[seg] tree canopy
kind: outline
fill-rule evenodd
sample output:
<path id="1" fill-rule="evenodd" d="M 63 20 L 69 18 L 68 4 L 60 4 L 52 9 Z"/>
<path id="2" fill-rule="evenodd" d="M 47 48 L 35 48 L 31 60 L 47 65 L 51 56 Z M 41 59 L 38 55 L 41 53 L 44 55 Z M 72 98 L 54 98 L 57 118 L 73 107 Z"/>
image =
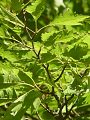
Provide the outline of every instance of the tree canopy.
<path id="1" fill-rule="evenodd" d="M 28 0 L 1 0 L 0 3 L 0 120 L 36 120 L 90 120 L 90 58 L 90 0 Z"/>

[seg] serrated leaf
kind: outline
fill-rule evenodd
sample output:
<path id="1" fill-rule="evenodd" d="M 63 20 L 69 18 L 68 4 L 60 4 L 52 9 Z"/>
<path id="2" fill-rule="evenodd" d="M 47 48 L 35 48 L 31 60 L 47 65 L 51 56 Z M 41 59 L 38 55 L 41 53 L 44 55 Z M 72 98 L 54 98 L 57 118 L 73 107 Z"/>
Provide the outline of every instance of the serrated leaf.
<path id="1" fill-rule="evenodd" d="M 3 50 L 5 49 L 0 48 L 0 54 L 2 57 L 3 58 L 4 58 L 12 62 L 15 62 L 17 59 L 17 57 L 9 51 Z"/>
<path id="2" fill-rule="evenodd" d="M 63 16 L 61 15 L 58 16 L 49 24 L 54 26 L 57 25 L 81 25 L 80 21 L 81 22 L 85 20 L 85 19 L 89 17 L 90 16 L 78 15 L 75 16 L 68 11 L 66 13 L 65 12 Z"/>
<path id="3" fill-rule="evenodd" d="M 83 38 L 82 42 L 83 40 L 83 42 L 87 43 L 89 50 L 90 48 L 90 34 L 86 34 Z"/>
<path id="4" fill-rule="evenodd" d="M 67 53 L 69 56 L 77 60 L 81 59 L 82 57 L 86 55 L 88 51 L 88 47 L 87 44 L 82 42 L 82 43 L 75 45 L 74 46 L 74 47 L 69 50 L 69 53 Z"/>
<path id="5" fill-rule="evenodd" d="M 26 11 L 32 15 L 35 20 L 37 20 L 41 15 L 45 8 L 46 0 L 36 0 L 35 2 L 28 6 L 27 5 Z"/>
<path id="6" fill-rule="evenodd" d="M 84 99 L 85 104 L 90 104 L 90 92 L 89 92 L 84 95 L 85 99 L 85 101 Z"/>
<path id="7" fill-rule="evenodd" d="M 45 46 L 50 46 L 54 44 L 58 37 L 60 40 L 61 34 L 60 36 L 60 32 L 56 31 L 58 32 L 52 31 L 54 32 L 46 33 L 42 34 L 42 41 L 43 41 Z"/>

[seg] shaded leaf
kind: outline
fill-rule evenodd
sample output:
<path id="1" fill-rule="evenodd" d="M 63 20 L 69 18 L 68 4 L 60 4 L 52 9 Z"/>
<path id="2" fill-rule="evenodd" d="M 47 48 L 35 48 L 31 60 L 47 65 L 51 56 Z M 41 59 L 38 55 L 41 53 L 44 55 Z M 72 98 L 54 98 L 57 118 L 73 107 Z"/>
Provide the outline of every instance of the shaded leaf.
<path id="1" fill-rule="evenodd" d="M 22 81 L 29 84 L 33 84 L 33 82 L 31 78 L 27 75 L 28 74 L 22 71 L 19 71 L 18 75 L 21 80 Z"/>
<path id="2" fill-rule="evenodd" d="M 0 83 L 0 89 L 5 89 L 9 87 L 13 87 L 17 85 L 17 83 Z"/>
<path id="3" fill-rule="evenodd" d="M 82 43 L 75 45 L 71 50 L 70 48 L 69 54 L 68 52 L 69 56 L 70 56 L 75 59 L 78 60 L 80 59 L 87 54 L 88 50 L 88 47 L 86 43 Z"/>
<path id="4" fill-rule="evenodd" d="M 44 62 L 48 62 L 53 60 L 56 56 L 55 55 L 50 53 L 51 52 L 46 52 L 48 53 L 42 53 L 41 56 L 41 61 Z"/>

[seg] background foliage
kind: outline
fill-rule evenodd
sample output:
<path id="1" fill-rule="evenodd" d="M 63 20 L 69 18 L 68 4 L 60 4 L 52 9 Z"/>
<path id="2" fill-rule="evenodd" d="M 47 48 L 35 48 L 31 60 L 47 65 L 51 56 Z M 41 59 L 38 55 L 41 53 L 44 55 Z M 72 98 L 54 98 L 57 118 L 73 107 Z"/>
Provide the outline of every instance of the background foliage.
<path id="1" fill-rule="evenodd" d="M 53 0 L 2 0 L 0 3 L 0 120 L 36 120 L 90 120 L 90 58 L 90 16 L 89 18 L 90 10 L 90 0 L 67 0 L 61 1 L 56 0 L 56 2 Z"/>

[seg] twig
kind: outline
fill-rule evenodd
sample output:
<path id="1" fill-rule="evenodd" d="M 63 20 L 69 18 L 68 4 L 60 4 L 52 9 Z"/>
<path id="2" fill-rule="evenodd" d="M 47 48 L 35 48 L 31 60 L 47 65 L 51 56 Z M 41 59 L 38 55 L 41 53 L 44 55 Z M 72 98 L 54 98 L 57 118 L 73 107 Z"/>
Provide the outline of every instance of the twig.
<path id="1" fill-rule="evenodd" d="M 37 55 L 38 57 L 39 58 L 40 58 L 41 46 L 40 48 Z"/>
<path id="2" fill-rule="evenodd" d="M 74 97 L 74 94 L 72 94 L 70 97 L 71 97 L 64 102 L 61 106 L 61 109 L 60 109 L 62 111 L 63 108 L 66 104 L 68 104 L 68 102 Z M 65 97 L 67 97 L 65 96 Z M 65 99 L 66 99 L 66 98 Z"/>
<path id="3" fill-rule="evenodd" d="M 51 80 L 52 79 L 48 68 L 49 68 L 49 64 L 47 64 L 47 66 L 44 64 L 42 64 L 42 65 L 46 71 L 49 79 Z"/>
<path id="4" fill-rule="evenodd" d="M 65 94 L 65 102 L 66 110 L 66 114 L 68 111 L 68 102 Z"/>
<path id="5" fill-rule="evenodd" d="M 57 82 L 62 76 L 67 65 L 67 64 L 66 62 L 60 74 L 56 79 L 54 82 Z"/>
<path id="6" fill-rule="evenodd" d="M 49 109 L 50 108 L 41 103 L 41 106 L 52 115 L 53 115 L 53 112 Z"/>
<path id="7" fill-rule="evenodd" d="M 32 40 L 32 38 L 26 26 L 25 28 L 26 32 L 31 40 Z"/>
<path id="8" fill-rule="evenodd" d="M 33 41 L 32 42 L 32 47 L 34 54 L 35 52 L 36 57 L 38 57 L 38 54 L 36 53 Z"/>
<path id="9" fill-rule="evenodd" d="M 26 26 L 26 30 L 27 29 L 34 34 L 35 34 L 35 32 Z"/>

